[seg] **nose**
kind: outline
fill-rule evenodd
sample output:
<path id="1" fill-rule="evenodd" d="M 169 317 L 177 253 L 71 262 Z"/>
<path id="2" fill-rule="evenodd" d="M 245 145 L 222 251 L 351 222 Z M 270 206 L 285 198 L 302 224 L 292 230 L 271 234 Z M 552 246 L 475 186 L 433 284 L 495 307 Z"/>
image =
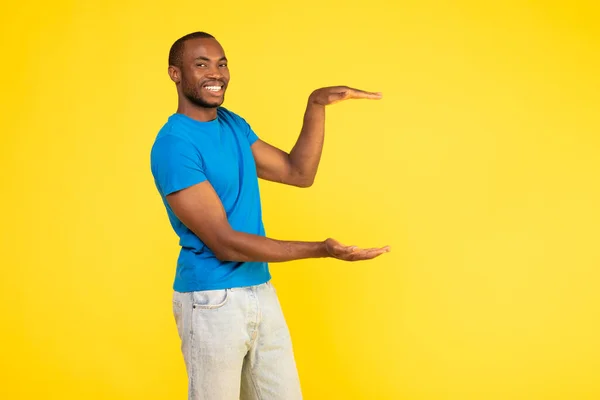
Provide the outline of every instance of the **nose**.
<path id="1" fill-rule="evenodd" d="M 211 67 L 206 75 L 209 77 L 217 79 L 223 77 L 222 73 L 218 66 L 219 65 L 215 65 Z"/>

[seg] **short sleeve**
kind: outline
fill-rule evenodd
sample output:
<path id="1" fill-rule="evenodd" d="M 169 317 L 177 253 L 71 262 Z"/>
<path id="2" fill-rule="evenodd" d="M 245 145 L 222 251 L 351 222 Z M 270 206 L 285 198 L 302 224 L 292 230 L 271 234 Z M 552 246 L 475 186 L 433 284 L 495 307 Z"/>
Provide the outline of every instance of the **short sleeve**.
<path id="1" fill-rule="evenodd" d="M 259 138 L 258 137 L 249 124 L 246 123 L 247 129 L 247 135 L 248 141 L 250 145 L 254 144 Z"/>
<path id="2" fill-rule="evenodd" d="M 237 114 L 233 112 L 226 109 L 222 108 L 222 111 L 228 114 L 235 124 L 239 127 L 246 137 L 250 145 L 254 144 L 259 138 L 245 119 Z"/>
<path id="3" fill-rule="evenodd" d="M 201 158 L 194 146 L 182 139 L 172 135 L 167 135 L 157 139 L 152 147 L 151 156 L 151 169 L 156 183 L 161 193 L 165 196 L 207 180 Z"/>

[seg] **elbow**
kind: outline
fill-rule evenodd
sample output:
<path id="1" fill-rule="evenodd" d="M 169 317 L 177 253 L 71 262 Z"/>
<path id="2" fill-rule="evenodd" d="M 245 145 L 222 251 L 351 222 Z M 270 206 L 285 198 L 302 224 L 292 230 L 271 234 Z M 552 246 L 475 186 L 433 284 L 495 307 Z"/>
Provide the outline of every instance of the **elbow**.
<path id="1" fill-rule="evenodd" d="M 225 234 L 211 247 L 211 251 L 218 260 L 222 262 L 243 262 L 250 261 L 249 257 L 238 247 L 240 247 L 236 241 L 236 232 L 232 230 Z"/>
<path id="2" fill-rule="evenodd" d="M 219 250 L 214 250 L 213 253 L 214 254 L 216 259 L 222 262 L 225 262 L 234 261 L 233 258 L 234 258 L 232 252 L 224 249 L 217 249 Z"/>
<path id="3" fill-rule="evenodd" d="M 222 247 L 212 252 L 218 260 L 222 262 L 246 262 L 251 260 L 239 252 L 238 252 L 231 248 L 226 247 Z"/>
<path id="4" fill-rule="evenodd" d="M 223 262 L 232 261 L 238 261 L 234 260 L 235 256 L 235 252 L 233 249 L 233 245 L 231 242 L 233 231 L 228 230 L 219 233 L 216 238 L 213 238 L 212 244 L 208 246 L 213 254 L 218 260 Z"/>
<path id="5" fill-rule="evenodd" d="M 291 168 L 286 175 L 286 176 L 282 181 L 293 186 L 301 188 L 306 188 L 311 187 L 314 183 L 317 171 L 309 168 L 305 168 L 297 166 L 291 166 Z"/>
<path id="6" fill-rule="evenodd" d="M 232 246 L 228 245 L 224 243 L 219 245 L 218 245 L 211 249 L 214 255 L 219 261 L 223 262 L 227 262 L 244 261 L 238 252 L 235 251 Z"/>
<path id="7" fill-rule="evenodd" d="M 302 188 L 308 188 L 312 186 L 314 184 L 315 176 L 306 176 L 298 175 L 294 180 L 292 184 L 297 187 Z"/>
<path id="8" fill-rule="evenodd" d="M 228 250 L 225 246 L 217 246 L 213 248 L 215 249 L 211 249 L 214 255 L 219 261 L 224 262 L 231 261 L 232 256 L 231 254 L 232 252 Z"/>
<path id="9" fill-rule="evenodd" d="M 296 187 L 303 188 L 308 188 L 312 186 L 314 182 L 314 180 L 303 180 L 305 181 L 300 181 L 295 184 Z"/>

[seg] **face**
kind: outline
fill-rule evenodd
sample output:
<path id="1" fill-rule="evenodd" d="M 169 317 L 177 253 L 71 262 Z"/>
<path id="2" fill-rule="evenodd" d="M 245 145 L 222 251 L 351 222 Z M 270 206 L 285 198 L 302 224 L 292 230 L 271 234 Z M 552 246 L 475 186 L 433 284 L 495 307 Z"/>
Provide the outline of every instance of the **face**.
<path id="1" fill-rule="evenodd" d="M 207 38 L 190 39 L 185 42 L 179 79 L 183 95 L 191 102 L 199 107 L 208 108 L 215 108 L 220 106 L 224 100 L 224 96 L 230 77 L 226 59 L 223 48 L 215 39 Z"/>

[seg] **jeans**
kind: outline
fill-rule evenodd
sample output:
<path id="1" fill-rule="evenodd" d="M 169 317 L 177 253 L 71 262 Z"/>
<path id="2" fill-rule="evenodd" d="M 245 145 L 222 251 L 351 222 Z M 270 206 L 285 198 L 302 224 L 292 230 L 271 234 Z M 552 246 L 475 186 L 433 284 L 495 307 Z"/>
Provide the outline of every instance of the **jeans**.
<path id="1" fill-rule="evenodd" d="M 290 336 L 275 290 L 270 281 L 260 285 L 219 290 L 199 291 L 182 293 L 175 291 L 173 297 L 173 309 L 188 377 L 188 400 L 195 400 L 296 400 L 302 397 Z"/>

